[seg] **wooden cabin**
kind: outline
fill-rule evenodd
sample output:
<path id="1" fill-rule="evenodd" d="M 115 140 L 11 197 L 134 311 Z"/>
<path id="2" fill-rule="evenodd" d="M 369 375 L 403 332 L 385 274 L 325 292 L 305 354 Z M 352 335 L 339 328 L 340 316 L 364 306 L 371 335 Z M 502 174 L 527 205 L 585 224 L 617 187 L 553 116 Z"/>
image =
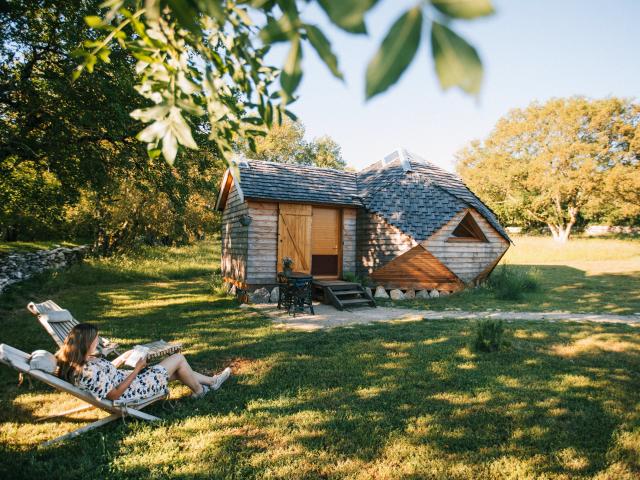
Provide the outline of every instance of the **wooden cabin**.
<path id="1" fill-rule="evenodd" d="M 455 291 L 479 281 L 489 274 L 509 247 L 510 239 L 491 210 L 474 195 L 458 177 L 404 150 L 400 149 L 358 173 L 306 166 L 243 160 L 227 171 L 222 180 L 216 208 L 222 212 L 222 272 L 225 282 L 249 289 L 275 286 L 277 272 L 282 270 L 282 258 L 288 256 L 294 260 L 294 270 L 310 273 L 317 279 L 341 279 L 346 272 L 370 277 L 375 285 L 403 289 Z"/>

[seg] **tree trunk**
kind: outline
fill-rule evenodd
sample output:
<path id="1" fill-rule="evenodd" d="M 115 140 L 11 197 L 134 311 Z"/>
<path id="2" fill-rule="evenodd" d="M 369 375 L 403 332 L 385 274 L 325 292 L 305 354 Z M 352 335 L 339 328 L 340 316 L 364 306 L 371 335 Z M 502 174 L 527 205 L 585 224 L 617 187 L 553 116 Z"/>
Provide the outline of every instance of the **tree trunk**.
<path id="1" fill-rule="evenodd" d="M 566 243 L 569 239 L 572 227 L 573 227 L 577 220 L 578 208 L 570 206 L 568 208 L 569 218 L 570 218 L 568 222 L 564 224 L 553 224 L 549 223 L 547 224 L 552 234 L 554 240 L 558 243 L 562 244 Z"/>

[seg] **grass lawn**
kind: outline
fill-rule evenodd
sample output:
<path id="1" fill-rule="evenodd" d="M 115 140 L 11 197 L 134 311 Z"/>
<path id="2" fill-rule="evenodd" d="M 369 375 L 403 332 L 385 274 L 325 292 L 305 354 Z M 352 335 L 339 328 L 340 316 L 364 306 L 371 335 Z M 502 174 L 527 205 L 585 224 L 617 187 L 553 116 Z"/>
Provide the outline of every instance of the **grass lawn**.
<path id="1" fill-rule="evenodd" d="M 586 313 L 640 314 L 640 239 L 615 239 L 579 238 L 570 240 L 565 246 L 559 246 L 549 237 L 515 236 L 514 243 L 500 262 L 508 268 L 522 270 L 533 269 L 537 272 L 540 288 L 537 292 L 527 293 L 521 301 L 497 300 L 491 292 L 484 289 L 469 290 L 450 296 L 436 299 L 394 302 L 399 305 L 426 308 L 437 310 L 449 309 L 474 310 L 495 309 L 517 311 L 544 311 L 557 310 Z"/>
<path id="2" fill-rule="evenodd" d="M 218 244 L 202 243 L 190 248 L 146 250 L 145 256 L 86 262 L 61 273 L 43 275 L 18 285 L 0 297 L 0 340 L 25 350 L 54 347 L 51 339 L 24 308 L 28 300 L 52 298 L 73 312 L 78 319 L 96 322 L 104 335 L 128 345 L 160 338 L 184 342 L 187 356 L 196 368 L 213 371 L 231 364 L 235 374 L 221 390 L 197 402 L 186 397 L 187 388 L 172 386 L 173 405 L 154 405 L 147 410 L 164 419 L 156 426 L 132 421 L 114 423 L 57 446 L 39 450 L 33 446 L 96 418 L 99 414 L 84 412 L 69 420 L 35 423 L 35 419 L 74 405 L 76 401 L 41 384 L 17 386 L 14 371 L 0 365 L 0 478 L 333 478 L 572 479 L 576 478 L 637 479 L 640 474 L 640 330 L 629 326 L 568 323 L 521 322 L 508 324 L 512 345 L 509 350 L 492 354 L 476 354 L 469 349 L 474 323 L 454 320 L 371 325 L 307 333 L 275 329 L 260 315 L 238 308 L 232 300 L 216 294 L 210 280 L 217 267 Z"/>

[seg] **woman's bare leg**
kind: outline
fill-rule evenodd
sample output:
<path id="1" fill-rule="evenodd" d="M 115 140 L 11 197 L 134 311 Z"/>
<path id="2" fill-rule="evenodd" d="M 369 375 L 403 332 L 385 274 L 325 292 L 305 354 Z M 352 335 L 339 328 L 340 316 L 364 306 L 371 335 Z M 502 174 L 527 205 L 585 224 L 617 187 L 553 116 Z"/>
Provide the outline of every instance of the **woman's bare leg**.
<path id="1" fill-rule="evenodd" d="M 212 381 L 211 377 L 204 376 L 193 371 L 189 365 L 185 357 L 181 354 L 174 354 L 159 363 L 166 368 L 169 375 L 169 380 L 179 380 L 190 388 L 194 393 L 198 394 L 202 392 L 202 387 L 201 383 L 205 383 L 209 385 Z"/>

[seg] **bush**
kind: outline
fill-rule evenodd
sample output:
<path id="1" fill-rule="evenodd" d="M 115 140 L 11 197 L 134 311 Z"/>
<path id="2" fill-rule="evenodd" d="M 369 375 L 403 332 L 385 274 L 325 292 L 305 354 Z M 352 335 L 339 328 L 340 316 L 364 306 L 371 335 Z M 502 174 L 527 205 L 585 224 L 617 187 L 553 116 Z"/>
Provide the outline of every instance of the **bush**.
<path id="1" fill-rule="evenodd" d="M 364 287 L 371 286 L 371 282 L 369 278 L 365 276 L 361 277 L 352 272 L 345 272 L 342 276 L 343 280 L 348 282 L 357 283 Z"/>
<path id="2" fill-rule="evenodd" d="M 491 352 L 497 351 L 509 344 L 504 339 L 504 326 L 502 320 L 485 320 L 477 322 L 476 329 L 476 336 L 473 347 L 476 351 Z"/>
<path id="3" fill-rule="evenodd" d="M 512 266 L 502 265 L 493 271 L 488 280 L 488 286 L 492 291 L 497 299 L 506 300 L 520 300 L 525 292 L 535 291 L 539 289 L 539 270 L 530 268 L 516 268 Z"/>

